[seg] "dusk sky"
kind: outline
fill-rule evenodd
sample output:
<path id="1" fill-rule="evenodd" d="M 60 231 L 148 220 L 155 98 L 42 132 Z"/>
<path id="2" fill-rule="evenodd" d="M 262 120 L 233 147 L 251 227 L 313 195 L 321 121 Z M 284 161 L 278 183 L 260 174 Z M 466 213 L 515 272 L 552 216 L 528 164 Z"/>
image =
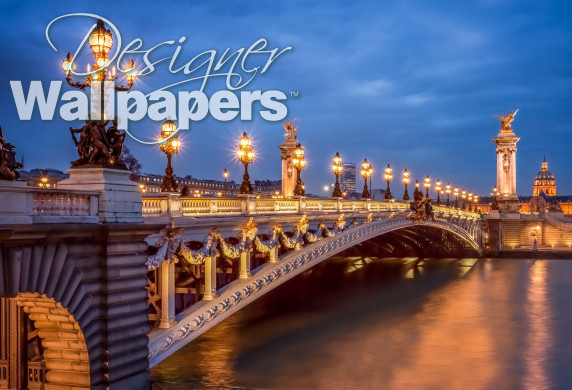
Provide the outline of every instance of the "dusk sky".
<path id="1" fill-rule="evenodd" d="M 18 160 L 24 155 L 25 169 L 52 168 L 67 170 L 77 155 L 68 127 L 81 128 L 82 121 L 68 123 L 56 115 L 52 121 L 41 121 L 36 110 L 33 121 L 19 121 L 9 81 L 22 80 L 26 92 L 31 80 L 65 80 L 61 65 L 68 51 L 73 52 L 95 21 L 84 17 L 55 22 L 51 36 L 58 53 L 46 41 L 45 28 L 55 18 L 68 13 L 94 13 L 109 19 L 120 29 L 123 44 L 140 37 L 146 49 L 165 41 L 188 37 L 179 56 L 181 65 L 205 50 L 216 50 L 219 56 L 227 49 L 247 48 L 259 38 L 267 38 L 270 48 L 294 47 L 276 60 L 264 74 L 259 74 L 244 90 L 279 90 L 287 94 L 288 119 L 297 118 L 299 140 L 306 148 L 308 164 L 302 176 L 310 193 L 323 194 L 322 186 L 334 180 L 330 170 L 332 156 L 338 151 L 345 162 L 360 163 L 365 157 L 374 165 L 374 188 L 382 188 L 382 170 L 389 162 L 397 179 L 406 167 L 414 180 L 429 176 L 486 196 L 495 184 L 496 156 L 492 139 L 499 131 L 499 121 L 492 116 L 520 109 L 512 125 L 520 139 L 517 156 L 517 194 L 530 196 L 534 177 L 545 153 L 560 195 L 572 195 L 571 165 L 572 117 L 572 3 L 567 1 L 315 1 L 261 1 L 61 2 L 27 2 L 3 0 L 0 4 L 2 28 L 0 71 L 0 122 L 7 140 L 15 144 Z M 243 130 L 251 134 L 257 158 L 250 172 L 253 179 L 280 179 L 281 160 L 277 146 L 283 142 L 283 123 L 262 120 L 255 109 L 253 121 L 219 122 L 211 118 L 191 124 L 191 130 L 182 132 L 183 149 L 173 160 L 176 175 L 220 179 L 226 167 L 235 181 L 241 182 L 242 170 L 235 158 L 234 147 Z M 147 146 L 128 138 L 126 143 L 143 165 L 143 172 L 162 174 L 167 160 L 156 146 Z M 181 74 L 169 74 L 168 63 L 160 63 L 152 74 L 139 77 L 133 88 L 147 93 L 186 77 Z M 146 120 L 130 125 L 134 134 L 153 139 L 159 132 L 161 124 Z M 207 95 L 226 88 L 223 79 L 209 80 Z M 156 60 L 173 54 L 173 47 L 151 54 Z M 79 71 L 94 59 L 86 54 L 77 60 Z M 191 91 L 201 87 L 198 81 L 177 89 Z M 143 66 L 141 56 L 132 56 L 138 66 Z M 290 97 L 291 90 L 301 93 L 298 98 Z M 61 92 L 73 90 L 64 82 Z"/>

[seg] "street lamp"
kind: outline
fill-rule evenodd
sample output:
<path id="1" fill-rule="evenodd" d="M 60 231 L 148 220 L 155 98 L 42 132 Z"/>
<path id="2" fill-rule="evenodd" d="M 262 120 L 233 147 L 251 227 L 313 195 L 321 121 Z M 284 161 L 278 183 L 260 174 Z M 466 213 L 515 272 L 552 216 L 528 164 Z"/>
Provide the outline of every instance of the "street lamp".
<path id="1" fill-rule="evenodd" d="M 362 194 L 362 199 L 369 199 L 370 197 L 370 193 L 368 189 L 368 185 L 367 184 L 368 178 L 370 178 L 373 172 L 373 169 L 371 165 L 367 160 L 368 159 L 364 159 L 364 161 L 362 164 L 361 176 L 363 177 L 364 181 L 364 188 Z"/>
<path id="2" fill-rule="evenodd" d="M 99 83 L 99 92 L 101 115 L 97 118 L 91 117 L 92 120 L 98 119 L 104 122 L 105 118 L 104 115 L 105 111 L 104 106 L 104 85 L 105 81 L 113 81 L 116 79 L 114 66 L 111 72 L 108 69 L 110 63 L 108 55 L 113 45 L 113 38 L 109 29 L 106 29 L 102 20 L 98 20 L 97 24 L 88 37 L 88 43 L 93 55 L 95 59 L 95 64 L 93 64 L 93 73 L 91 70 L 91 65 L 87 65 L 87 75 L 85 79 L 85 83 L 78 82 L 72 83 L 72 76 L 76 70 L 76 65 L 72 58 L 71 53 L 68 53 L 66 59 L 61 65 L 66 76 L 66 80 L 70 86 L 83 90 L 87 87 L 91 87 L 93 83 Z M 137 75 L 137 70 L 134 65 L 132 58 L 127 67 L 122 71 L 127 79 L 128 82 L 127 87 L 121 86 L 115 86 L 115 91 L 125 91 L 130 90 Z"/>
<path id="3" fill-rule="evenodd" d="M 254 158 L 254 153 L 251 146 L 252 142 L 250 138 L 248 137 L 245 131 L 239 142 L 239 147 L 237 151 L 237 157 L 239 161 L 244 164 L 245 169 L 243 177 L 243 181 L 240 190 L 240 194 L 252 194 L 253 190 L 249 178 L 248 169 L 248 165 L 253 162 Z"/>
<path id="4" fill-rule="evenodd" d="M 305 193 L 302 183 L 301 178 L 301 171 L 305 168 L 306 162 L 304 158 L 304 149 L 299 142 L 294 151 L 294 157 L 292 162 L 297 171 L 297 179 L 295 187 L 293 193 L 297 196 L 303 196 Z"/>
<path id="5" fill-rule="evenodd" d="M 467 191 L 463 190 L 461 195 L 462 199 L 461 207 L 464 211 L 466 204 L 465 202 L 466 198 L 466 192 Z"/>
<path id="6" fill-rule="evenodd" d="M 455 201 L 454 208 L 459 208 L 458 203 L 459 189 L 456 187 L 455 186 L 454 193 Z"/>
<path id="7" fill-rule="evenodd" d="M 441 184 L 440 180 L 438 179 L 436 183 L 436 185 L 435 189 L 437 193 L 437 199 L 436 204 L 438 205 L 442 204 L 441 203 L 440 195 L 442 191 Z"/>
<path id="8" fill-rule="evenodd" d="M 387 187 L 385 195 L 385 199 L 389 201 L 392 197 L 390 189 L 390 182 L 392 179 L 392 174 L 391 176 L 392 170 L 389 163 L 385 169 L 385 173 L 384 178 L 387 183 Z"/>
<path id="9" fill-rule="evenodd" d="M 426 190 L 426 197 L 429 197 L 429 189 L 431 185 L 429 176 L 427 175 L 425 179 L 424 180 L 424 186 Z"/>
<path id="10" fill-rule="evenodd" d="M 174 176 L 173 175 L 173 170 L 171 164 L 171 158 L 173 154 L 177 154 L 181 144 L 178 138 L 175 134 L 177 129 L 175 124 L 172 120 L 167 120 L 162 125 L 162 129 L 161 134 L 158 140 L 161 151 L 167 155 L 167 166 L 161 186 L 161 192 L 176 192 L 178 186 Z"/>
<path id="11" fill-rule="evenodd" d="M 410 180 L 409 177 L 409 173 L 406 168 L 403 173 L 403 181 L 405 188 L 403 199 L 404 201 L 408 201 L 409 200 L 408 189 L 408 184 Z"/>
<path id="12" fill-rule="evenodd" d="M 223 174 L 225 184 L 227 180 L 227 179 L 229 175 L 229 174 L 226 168 L 225 167 Z"/>
<path id="13" fill-rule="evenodd" d="M 447 195 L 447 197 L 446 206 L 450 207 L 450 199 L 451 187 L 449 183 L 448 183 L 445 188 L 446 188 L 445 191 Z"/>
<path id="14" fill-rule="evenodd" d="M 473 194 L 471 193 L 470 192 L 468 196 L 469 206 L 469 211 L 472 211 L 472 202 Z"/>
<path id="15" fill-rule="evenodd" d="M 474 210 L 476 212 L 478 212 L 478 197 L 479 196 L 475 195 L 473 200 L 474 200 L 475 205 Z"/>
<path id="16" fill-rule="evenodd" d="M 336 178 L 334 189 L 332 195 L 332 197 L 338 198 L 343 196 L 339 185 L 339 175 L 343 172 L 342 159 L 338 152 L 337 152 L 333 159 L 332 171 L 334 174 Z"/>

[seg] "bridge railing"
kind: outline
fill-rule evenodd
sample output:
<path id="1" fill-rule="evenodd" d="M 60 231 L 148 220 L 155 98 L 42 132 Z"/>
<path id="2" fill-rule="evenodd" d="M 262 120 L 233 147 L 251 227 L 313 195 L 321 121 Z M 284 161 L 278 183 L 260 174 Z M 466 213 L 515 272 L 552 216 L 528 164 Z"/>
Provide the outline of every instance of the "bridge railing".
<path id="1" fill-rule="evenodd" d="M 405 211 L 409 209 L 409 202 L 399 201 L 383 201 L 307 198 L 303 197 L 288 199 L 258 198 L 254 196 L 247 196 L 235 198 L 223 198 L 219 197 L 209 198 L 186 197 L 175 193 L 159 193 L 155 194 L 143 194 L 143 215 L 148 216 L 158 216 L 162 215 L 179 216 L 193 216 L 213 214 L 226 215 L 243 215 L 285 213 L 300 214 L 318 212 L 329 213 L 391 211 Z M 476 213 L 439 205 L 433 205 L 433 209 L 439 216 L 448 217 L 454 216 L 461 217 L 474 218 L 479 215 Z"/>
<path id="2" fill-rule="evenodd" d="M 0 224 L 45 223 L 99 223 L 98 212 L 99 192 L 58 189 L 47 189 L 15 184 L 0 186 L 0 195 L 2 199 L 0 203 Z"/>

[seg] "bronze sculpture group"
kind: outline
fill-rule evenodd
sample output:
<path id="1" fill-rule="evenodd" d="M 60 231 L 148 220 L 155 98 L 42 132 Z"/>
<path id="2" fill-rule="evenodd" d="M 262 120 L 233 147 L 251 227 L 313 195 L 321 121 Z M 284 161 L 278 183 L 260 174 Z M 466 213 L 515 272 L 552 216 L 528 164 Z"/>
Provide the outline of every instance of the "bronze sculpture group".
<path id="1" fill-rule="evenodd" d="M 109 121 L 96 121 L 86 120 L 85 125 L 78 129 L 74 129 L 70 127 L 70 132 L 78 151 L 79 159 L 71 163 L 72 167 L 87 166 L 93 166 L 113 168 L 126 169 L 125 165 L 120 159 L 123 148 L 123 143 L 125 139 L 125 134 L 120 132 L 117 127 L 117 123 L 115 119 L 106 131 L 106 127 Z M 74 136 L 79 133 L 79 140 Z"/>
<path id="2" fill-rule="evenodd" d="M 23 168 L 23 164 L 21 162 L 17 162 L 15 156 L 14 145 L 6 141 L 4 137 L 2 132 L 2 128 L 0 126 L 0 180 L 8 180 L 13 181 L 19 178 L 19 172 L 16 170 Z"/>
<path id="3" fill-rule="evenodd" d="M 410 207 L 411 213 L 406 218 L 419 222 L 430 219 L 434 222 L 434 213 L 433 208 L 431 204 L 433 200 L 429 197 L 423 195 L 423 192 L 415 188 L 413 196 L 413 199 L 410 203 Z"/>

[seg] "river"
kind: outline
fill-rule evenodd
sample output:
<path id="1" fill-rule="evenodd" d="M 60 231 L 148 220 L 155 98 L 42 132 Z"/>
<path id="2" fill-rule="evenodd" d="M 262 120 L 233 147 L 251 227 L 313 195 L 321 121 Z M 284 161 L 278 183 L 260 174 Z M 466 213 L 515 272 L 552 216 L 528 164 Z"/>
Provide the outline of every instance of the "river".
<path id="1" fill-rule="evenodd" d="M 487 259 L 432 259 L 414 267 L 415 259 L 336 258 L 328 260 L 269 293 L 221 323 L 152 369 L 152 378 L 165 390 L 200 389 L 454 389 L 572 389 L 572 260 Z"/>

